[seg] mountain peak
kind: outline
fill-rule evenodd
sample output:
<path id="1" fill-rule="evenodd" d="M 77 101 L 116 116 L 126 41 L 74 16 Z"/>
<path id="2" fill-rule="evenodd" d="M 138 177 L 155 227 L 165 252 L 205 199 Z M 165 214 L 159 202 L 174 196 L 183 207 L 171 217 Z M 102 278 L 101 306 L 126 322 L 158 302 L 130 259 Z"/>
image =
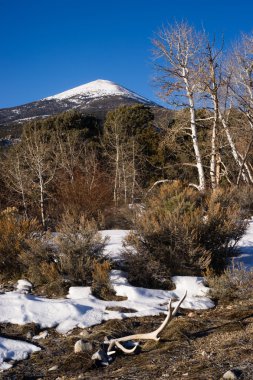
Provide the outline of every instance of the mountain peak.
<path id="1" fill-rule="evenodd" d="M 43 99 L 44 100 L 49 100 L 54 99 L 59 100 L 75 98 L 96 98 L 108 96 L 123 96 L 136 99 L 143 102 L 147 102 L 147 99 L 111 81 L 102 79 L 97 79 L 97 80 L 81 85 L 60 93 Z"/>
<path id="2" fill-rule="evenodd" d="M 46 98 L 40 100 L 15 107 L 0 110 L 0 124 L 22 123 L 34 119 L 43 118 L 61 113 L 70 110 L 75 109 L 84 114 L 88 115 L 92 115 L 102 120 L 108 112 L 124 105 L 142 104 L 155 107 L 159 107 L 157 104 L 120 85 L 108 80 L 98 79 L 97 80 L 90 82 Z"/>

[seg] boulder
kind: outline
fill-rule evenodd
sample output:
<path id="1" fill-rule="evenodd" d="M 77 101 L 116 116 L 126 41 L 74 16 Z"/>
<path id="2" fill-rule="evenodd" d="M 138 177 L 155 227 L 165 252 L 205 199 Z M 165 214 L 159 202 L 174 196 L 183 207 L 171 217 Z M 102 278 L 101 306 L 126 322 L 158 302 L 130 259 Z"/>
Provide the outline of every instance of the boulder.
<path id="1" fill-rule="evenodd" d="M 238 369 L 231 369 L 233 370 L 229 370 L 223 375 L 222 379 L 231 380 L 235 380 L 240 379 L 241 375 L 242 375 L 242 371 Z"/>
<path id="2" fill-rule="evenodd" d="M 88 341 L 82 340 L 84 339 L 81 339 L 77 341 L 74 346 L 74 351 L 75 353 L 86 352 L 91 352 L 94 348 L 92 343 Z"/>

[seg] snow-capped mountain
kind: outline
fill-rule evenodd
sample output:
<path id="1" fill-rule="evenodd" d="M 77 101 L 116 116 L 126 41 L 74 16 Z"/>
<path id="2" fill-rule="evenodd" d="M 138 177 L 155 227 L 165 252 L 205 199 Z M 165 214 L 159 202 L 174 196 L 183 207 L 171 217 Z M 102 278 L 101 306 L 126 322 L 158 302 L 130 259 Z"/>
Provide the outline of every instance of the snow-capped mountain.
<path id="1" fill-rule="evenodd" d="M 0 125 L 5 125 L 15 123 L 21 123 L 36 118 L 42 118 L 63 112 L 72 109 L 76 109 L 86 114 L 94 115 L 99 118 L 104 118 L 107 112 L 108 111 L 116 108 L 121 105 L 129 105 L 137 103 L 140 103 L 154 107 L 158 107 L 157 104 L 111 81 L 99 79 L 52 96 L 50 96 L 40 100 L 15 107 L 0 109 Z"/>
<path id="2" fill-rule="evenodd" d="M 48 100 L 55 99 L 59 100 L 68 99 L 70 100 L 75 98 L 75 102 L 77 99 L 90 98 L 97 98 L 109 96 L 122 96 L 134 99 L 137 101 L 140 101 L 144 103 L 149 102 L 149 100 L 113 82 L 106 80 L 99 79 L 88 83 L 74 88 L 58 94 L 46 98 L 43 100 Z"/>

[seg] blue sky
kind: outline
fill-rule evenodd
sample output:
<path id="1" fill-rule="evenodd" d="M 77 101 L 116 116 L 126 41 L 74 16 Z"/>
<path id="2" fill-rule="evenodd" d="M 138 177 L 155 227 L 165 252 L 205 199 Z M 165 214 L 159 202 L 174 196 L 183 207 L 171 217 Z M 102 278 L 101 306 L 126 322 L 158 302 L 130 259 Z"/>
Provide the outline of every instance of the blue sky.
<path id="1" fill-rule="evenodd" d="M 0 59 L 0 108 L 13 106 L 42 98 L 97 79 L 109 79 L 153 100 L 157 100 L 152 82 L 153 73 L 152 62 L 152 45 L 151 40 L 161 25 L 174 20 L 186 20 L 200 29 L 203 25 L 210 34 L 225 35 L 225 42 L 228 46 L 242 32 L 251 32 L 253 28 L 253 2 L 249 0 L 234 1 L 220 0 L 154 0 L 127 0 L 103 0 L 0 0 L 0 14 L 1 18 L 0 29 L 1 42 Z"/>

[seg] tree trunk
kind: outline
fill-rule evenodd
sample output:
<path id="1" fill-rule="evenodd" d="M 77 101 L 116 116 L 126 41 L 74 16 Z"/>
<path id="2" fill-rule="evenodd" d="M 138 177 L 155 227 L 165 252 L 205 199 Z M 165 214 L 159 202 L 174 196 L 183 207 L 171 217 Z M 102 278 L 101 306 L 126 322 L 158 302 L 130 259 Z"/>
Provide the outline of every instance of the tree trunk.
<path id="1" fill-rule="evenodd" d="M 219 112 L 219 117 L 221 121 L 230 147 L 235 161 L 239 168 L 241 168 L 243 167 L 242 162 L 242 161 L 238 153 L 234 143 L 228 127 L 220 111 Z M 241 174 L 244 181 L 244 182 L 249 183 L 249 179 L 245 172 L 244 167 L 243 169 Z M 246 168 L 245 164 L 244 166 Z"/>
<path id="2" fill-rule="evenodd" d="M 132 181 L 132 186 L 131 197 L 131 201 L 132 205 L 134 203 L 135 187 L 136 176 L 135 163 L 135 142 L 133 138 L 132 151 L 132 166 L 133 170 Z"/>
<path id="3" fill-rule="evenodd" d="M 41 219 L 44 230 L 46 227 L 45 219 L 44 204 L 44 192 L 43 179 L 41 175 L 39 176 L 40 188 L 40 203 Z"/>
<path id="4" fill-rule="evenodd" d="M 118 190 L 119 172 L 119 148 L 118 137 L 116 137 L 116 153 L 115 166 L 115 170 L 114 187 L 114 194 L 113 198 L 116 208 L 118 205 Z"/>
<path id="5" fill-rule="evenodd" d="M 184 80 L 186 87 L 187 97 L 189 102 L 190 110 L 190 116 L 191 134 L 192 140 L 195 156 L 196 161 L 196 165 L 198 172 L 199 185 L 197 186 L 200 191 L 204 191 L 206 188 L 205 177 L 204 172 L 201 155 L 199 147 L 197 134 L 196 119 L 196 118 L 193 95 L 191 91 L 190 90 L 189 84 L 186 75 L 186 71 L 187 70 L 183 69 L 183 74 Z"/>
<path id="6" fill-rule="evenodd" d="M 220 172 L 221 171 L 217 170 L 217 161 L 216 140 L 217 130 L 218 118 L 218 99 L 216 94 L 212 96 L 214 111 L 214 117 L 212 130 L 211 145 L 211 152 L 210 169 L 210 173 L 211 185 L 212 189 L 215 189 L 219 184 L 219 179 L 217 176 L 218 174 L 218 177 Z"/>

